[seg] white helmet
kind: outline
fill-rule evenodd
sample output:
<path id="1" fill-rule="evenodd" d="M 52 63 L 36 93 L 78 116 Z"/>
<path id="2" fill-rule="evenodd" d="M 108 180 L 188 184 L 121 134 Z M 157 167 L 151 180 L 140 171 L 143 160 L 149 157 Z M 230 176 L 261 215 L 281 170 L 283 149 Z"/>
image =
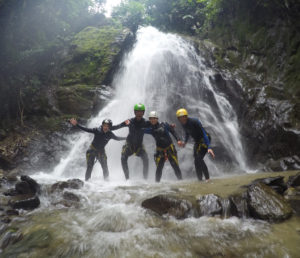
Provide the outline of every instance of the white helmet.
<path id="1" fill-rule="evenodd" d="M 149 118 L 157 118 L 158 120 L 158 115 L 156 111 L 151 111 L 149 114 Z"/>

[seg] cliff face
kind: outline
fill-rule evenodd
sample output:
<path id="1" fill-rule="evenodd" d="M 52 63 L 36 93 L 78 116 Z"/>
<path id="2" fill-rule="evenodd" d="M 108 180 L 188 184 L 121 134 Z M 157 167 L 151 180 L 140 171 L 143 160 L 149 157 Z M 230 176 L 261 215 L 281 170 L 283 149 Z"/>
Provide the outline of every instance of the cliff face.
<path id="1" fill-rule="evenodd" d="M 270 13 L 265 14 L 270 20 L 261 19 L 262 14 L 258 13 L 255 21 L 255 15 L 250 19 L 237 17 L 229 22 L 222 24 L 217 24 L 204 36 L 199 38 L 205 39 L 197 42 L 196 46 L 208 59 L 213 60 L 211 64 L 218 72 L 211 79 L 227 95 L 236 109 L 239 119 L 240 129 L 243 136 L 249 160 L 255 166 L 259 165 L 267 170 L 276 170 L 298 169 L 300 165 L 300 80 L 299 76 L 300 54 L 300 45 L 299 22 L 292 24 L 294 18 L 286 19 L 280 17 L 272 18 Z M 193 38 L 199 40 L 198 36 Z"/>
<path id="2" fill-rule="evenodd" d="M 134 37 L 129 30 L 118 25 L 111 25 L 101 26 L 89 26 L 74 35 L 66 42 L 53 50 L 46 51 L 36 56 L 31 56 L 26 62 L 25 71 L 19 72 L 14 80 L 11 74 L 1 73 L 1 103 L 2 107 L 1 114 L 0 143 L 0 169 L 11 169 L 18 166 L 31 170 L 55 164 L 59 161 L 62 152 L 68 148 L 64 139 L 69 130 L 67 120 L 74 116 L 83 119 L 87 119 L 104 105 L 111 95 L 110 85 L 113 72 L 117 68 L 124 51 L 131 47 L 134 41 Z M 18 93 L 10 90 L 8 86 L 13 84 L 17 79 L 21 86 Z M 45 62 L 40 62 L 43 56 Z"/>

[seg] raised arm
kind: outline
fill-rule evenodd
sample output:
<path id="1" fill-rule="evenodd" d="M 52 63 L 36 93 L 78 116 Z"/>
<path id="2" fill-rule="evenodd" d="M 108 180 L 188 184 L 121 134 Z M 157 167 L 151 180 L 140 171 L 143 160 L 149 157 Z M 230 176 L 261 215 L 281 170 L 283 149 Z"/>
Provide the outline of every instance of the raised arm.
<path id="1" fill-rule="evenodd" d="M 90 129 L 92 128 L 87 128 L 80 125 L 78 123 L 76 119 L 72 118 L 71 120 L 70 118 L 70 122 L 72 125 L 77 127 L 84 131 L 91 133 L 95 133 L 96 129 L 94 128 Z"/>
<path id="2" fill-rule="evenodd" d="M 111 131 L 116 130 L 117 130 L 124 127 L 128 127 L 130 123 L 130 120 L 127 120 L 117 125 L 113 125 L 111 128 Z"/>

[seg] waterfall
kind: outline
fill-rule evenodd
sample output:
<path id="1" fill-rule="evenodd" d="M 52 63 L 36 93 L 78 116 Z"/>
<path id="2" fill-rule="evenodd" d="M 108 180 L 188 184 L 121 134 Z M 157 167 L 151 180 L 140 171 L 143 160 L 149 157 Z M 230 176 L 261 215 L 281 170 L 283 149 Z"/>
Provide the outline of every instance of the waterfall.
<path id="1" fill-rule="evenodd" d="M 225 156 L 230 157 L 230 170 L 235 169 L 242 171 L 247 170 L 244 152 L 239 133 L 236 114 L 229 101 L 216 86 L 212 84 L 209 78 L 215 72 L 206 66 L 202 57 L 197 53 L 192 45 L 177 35 L 163 33 L 152 27 L 142 27 L 137 34 L 137 41 L 131 52 L 124 56 L 120 70 L 115 75 L 112 85 L 115 90 L 115 96 L 99 113 L 96 117 L 90 118 L 87 127 L 98 127 L 104 118 L 109 118 L 116 124 L 134 116 L 133 111 L 133 105 L 140 102 L 146 105 L 145 119 L 151 110 L 159 111 L 160 121 L 177 122 L 175 114 L 177 109 L 183 107 L 187 109 L 191 117 L 195 117 L 200 119 L 204 127 L 212 135 L 212 146 L 221 146 L 220 151 L 216 153 L 217 158 L 215 162 L 209 157 L 205 157 L 211 176 L 222 175 L 228 168 L 228 164 L 218 161 L 218 157 Z M 85 172 L 85 152 L 94 136 L 83 131 L 70 137 L 70 150 L 54 170 L 53 174 L 57 176 L 75 176 L 83 177 Z M 124 178 L 120 163 L 121 148 L 124 143 L 111 140 L 106 147 L 110 177 L 116 180 Z M 183 176 L 187 177 L 191 176 L 195 177 L 192 152 L 192 144 L 183 149 L 177 148 L 181 167 L 183 171 Z M 152 157 L 155 146 L 151 136 L 145 135 L 144 141 L 150 162 L 150 177 L 154 178 L 154 164 Z M 141 165 L 139 158 L 129 158 L 130 173 L 133 178 L 142 178 Z M 102 177 L 102 171 L 97 163 L 91 177 Z M 113 132 L 117 135 L 126 136 L 128 132 L 128 127 Z M 172 172 L 164 172 L 162 177 L 175 178 Z M 183 136 L 182 128 L 178 123 L 176 129 Z M 165 171 L 171 170 L 169 165 L 165 165 Z"/>

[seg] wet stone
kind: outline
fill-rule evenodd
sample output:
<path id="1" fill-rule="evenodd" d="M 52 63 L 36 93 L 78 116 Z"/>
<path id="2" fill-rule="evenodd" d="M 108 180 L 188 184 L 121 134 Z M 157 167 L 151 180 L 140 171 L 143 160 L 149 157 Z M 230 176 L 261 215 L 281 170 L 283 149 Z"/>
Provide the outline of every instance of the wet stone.
<path id="1" fill-rule="evenodd" d="M 10 209 L 8 210 L 6 210 L 6 214 L 9 215 L 19 215 L 19 211 L 18 210 Z"/>
<path id="2" fill-rule="evenodd" d="M 36 208 L 39 207 L 40 203 L 40 201 L 38 197 L 36 195 L 35 197 L 13 202 L 9 205 L 11 205 L 13 209 L 18 209 L 31 210 Z"/>
<path id="3" fill-rule="evenodd" d="M 181 219 L 185 218 L 189 216 L 192 210 L 192 205 L 189 201 L 185 200 L 182 200 L 171 196 L 163 195 L 159 195 L 152 198 L 144 200 L 142 203 L 142 207 L 149 209 L 162 216 L 163 215 L 168 215 L 176 217 L 177 219 Z"/>
<path id="4" fill-rule="evenodd" d="M 80 202 L 80 198 L 75 194 L 71 192 L 66 191 L 66 192 L 63 193 L 63 198 L 67 200 L 78 202 Z"/>
<path id="5" fill-rule="evenodd" d="M 23 181 L 19 182 L 17 182 L 15 186 L 15 189 L 18 194 L 27 194 L 32 193 L 32 191 L 28 183 Z"/>
<path id="6" fill-rule="evenodd" d="M 220 215 L 222 214 L 222 210 L 221 199 L 220 197 L 214 194 L 209 194 L 201 197 L 197 200 L 199 207 L 198 206 L 200 216 L 211 216 Z"/>
<path id="7" fill-rule="evenodd" d="M 67 181 L 60 181 L 56 183 L 51 186 L 51 192 L 57 191 L 61 191 L 67 188 L 76 189 L 80 189 L 84 184 L 84 182 L 79 179 L 70 179 Z"/>
<path id="8" fill-rule="evenodd" d="M 295 187 L 300 186 L 300 172 L 296 174 L 297 175 L 291 176 L 289 178 L 287 184 L 289 187 Z"/>
<path id="9" fill-rule="evenodd" d="M 250 214 L 253 218 L 258 219 L 273 221 L 280 221 L 284 220 L 288 218 L 292 215 L 292 209 L 286 200 L 282 196 L 277 193 L 271 188 L 261 183 L 256 183 L 258 184 L 251 185 L 248 189 L 247 193 L 248 197 L 248 205 L 250 212 Z"/>
<path id="10" fill-rule="evenodd" d="M 10 224 L 11 220 L 10 218 L 6 216 L 7 217 L 1 218 L 1 222 L 4 223 L 8 224 L 9 222 Z"/>
<path id="11" fill-rule="evenodd" d="M 287 188 L 287 186 L 284 182 L 284 177 L 282 176 L 278 176 L 276 177 L 262 178 L 254 180 L 253 182 L 248 185 L 256 184 L 256 183 L 260 182 L 268 186 L 269 186 L 278 193 L 282 195 Z"/>
<path id="12" fill-rule="evenodd" d="M 34 194 L 39 192 L 40 190 L 40 186 L 35 180 L 30 177 L 26 175 L 22 175 L 21 177 L 21 181 L 24 182 L 26 182 L 28 184 L 29 188 L 30 189 L 33 194 L 34 192 Z"/>

